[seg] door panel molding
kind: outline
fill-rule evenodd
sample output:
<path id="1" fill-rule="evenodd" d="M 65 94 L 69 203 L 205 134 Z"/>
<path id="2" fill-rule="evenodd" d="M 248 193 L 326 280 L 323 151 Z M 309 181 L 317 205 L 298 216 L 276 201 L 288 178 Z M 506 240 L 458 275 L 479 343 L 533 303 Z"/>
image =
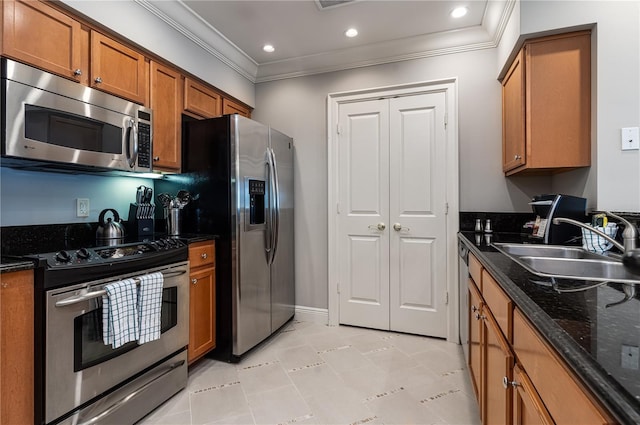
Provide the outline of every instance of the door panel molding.
<path id="1" fill-rule="evenodd" d="M 350 205 L 344 205 L 344 198 L 340 200 L 340 179 L 339 160 L 342 148 L 339 144 L 340 132 L 346 129 L 338 127 L 340 109 L 351 103 L 438 93 L 444 93 L 444 109 L 446 126 L 445 139 L 446 159 L 445 164 L 439 164 L 438 168 L 446 174 L 446 185 L 440 189 L 444 191 L 446 200 L 445 205 L 429 205 L 426 196 L 419 199 L 410 199 L 411 184 L 401 185 L 403 190 L 401 214 L 396 215 L 408 222 L 415 218 L 425 218 L 445 215 L 444 237 L 442 241 L 446 246 L 436 250 L 439 254 L 432 260 L 446 264 L 446 270 L 443 277 L 446 282 L 446 294 L 418 294 L 425 299 L 425 305 L 402 305 L 402 309 L 415 309 L 432 308 L 426 304 L 445 303 L 447 299 L 446 316 L 446 338 L 452 342 L 458 342 L 458 336 L 457 233 L 459 226 L 458 132 L 457 113 L 457 78 L 450 78 L 434 81 L 420 82 L 397 86 L 373 88 L 348 92 L 330 93 L 327 98 L 328 176 L 328 240 L 329 262 L 328 266 L 329 288 L 328 305 L 329 325 L 335 326 L 339 324 L 340 310 L 340 300 L 339 291 L 347 289 L 340 286 L 338 252 L 339 239 L 338 228 L 339 214 L 347 214 L 351 212 Z M 429 108 L 407 108 L 402 110 L 403 119 L 414 125 L 424 125 L 425 119 L 411 121 L 413 117 L 433 113 Z M 403 140 L 405 155 L 411 155 L 411 149 L 420 149 L 420 146 L 411 146 L 411 140 Z M 356 214 L 368 217 L 373 225 L 377 214 L 363 211 L 360 206 Z M 387 223 L 386 235 L 393 233 L 399 242 L 406 237 L 391 229 L 392 223 Z M 424 157 L 424 151 L 419 156 Z M 407 243 L 408 238 L 401 243 Z M 433 295 L 433 301 L 428 298 Z"/>

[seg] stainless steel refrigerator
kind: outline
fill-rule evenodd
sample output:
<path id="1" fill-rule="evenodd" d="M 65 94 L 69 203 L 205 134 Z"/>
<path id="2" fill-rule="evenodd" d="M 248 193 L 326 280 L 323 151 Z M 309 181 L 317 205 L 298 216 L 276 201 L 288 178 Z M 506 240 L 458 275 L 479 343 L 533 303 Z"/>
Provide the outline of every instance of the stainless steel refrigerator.
<path id="1" fill-rule="evenodd" d="M 200 121 L 185 122 L 183 130 L 183 174 L 175 177 L 178 184 L 190 191 L 195 199 L 188 207 L 183 218 L 183 228 L 187 231 L 218 235 L 216 243 L 217 345 L 214 357 L 234 361 L 275 332 L 294 315 L 294 258 L 293 139 L 267 126 L 236 114 Z"/>

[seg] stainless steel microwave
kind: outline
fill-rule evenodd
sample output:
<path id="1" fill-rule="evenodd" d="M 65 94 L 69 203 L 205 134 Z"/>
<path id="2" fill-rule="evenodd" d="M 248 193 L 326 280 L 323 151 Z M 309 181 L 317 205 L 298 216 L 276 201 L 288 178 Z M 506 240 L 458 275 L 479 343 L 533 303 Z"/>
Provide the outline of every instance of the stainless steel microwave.
<path id="1" fill-rule="evenodd" d="M 46 164 L 58 169 L 88 169 L 145 172 L 152 172 L 152 110 L 145 107 L 26 65 L 7 59 L 2 59 L 1 98 L 1 123 L 2 161 L 9 165 L 18 164 Z"/>

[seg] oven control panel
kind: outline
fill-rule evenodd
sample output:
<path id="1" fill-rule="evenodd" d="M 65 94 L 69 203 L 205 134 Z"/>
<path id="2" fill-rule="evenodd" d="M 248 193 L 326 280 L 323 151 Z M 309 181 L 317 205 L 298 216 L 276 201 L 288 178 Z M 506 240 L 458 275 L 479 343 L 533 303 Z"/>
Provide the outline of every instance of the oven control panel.
<path id="1" fill-rule="evenodd" d="M 184 250 L 188 249 L 185 243 L 177 239 L 169 238 L 147 242 L 105 247 L 87 248 L 81 248 L 77 250 L 62 250 L 57 252 L 38 255 L 38 258 L 45 260 L 49 269 L 59 267 L 69 268 L 74 266 L 78 267 L 105 264 L 120 260 L 127 260 L 142 259 L 153 256 L 156 254 L 179 250 Z"/>

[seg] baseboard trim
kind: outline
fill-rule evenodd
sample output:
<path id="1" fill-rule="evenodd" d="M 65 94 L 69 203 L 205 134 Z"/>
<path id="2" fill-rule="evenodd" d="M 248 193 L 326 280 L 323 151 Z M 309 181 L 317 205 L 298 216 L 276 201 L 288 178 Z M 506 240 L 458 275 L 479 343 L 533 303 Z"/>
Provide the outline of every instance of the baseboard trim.
<path id="1" fill-rule="evenodd" d="M 301 306 L 295 306 L 295 319 L 300 321 L 311 322 L 318 324 L 327 325 L 328 323 L 328 309 L 324 309 L 311 307 Z"/>

